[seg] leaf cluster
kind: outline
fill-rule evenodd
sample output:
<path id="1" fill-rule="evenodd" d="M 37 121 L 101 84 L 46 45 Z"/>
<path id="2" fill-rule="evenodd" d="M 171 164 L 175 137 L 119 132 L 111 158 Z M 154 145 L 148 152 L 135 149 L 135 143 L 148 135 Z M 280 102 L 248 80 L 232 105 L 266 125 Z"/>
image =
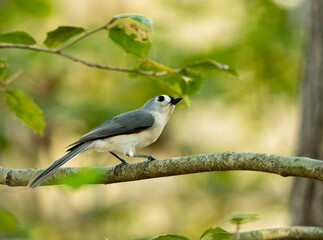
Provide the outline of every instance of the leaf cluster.
<path id="1" fill-rule="evenodd" d="M 167 92 L 175 97 L 183 97 L 185 105 L 190 107 L 190 101 L 189 97 L 199 91 L 203 83 L 203 77 L 204 73 L 214 69 L 231 75 L 238 76 L 237 72 L 229 66 L 218 62 L 212 59 L 202 59 L 188 64 L 182 68 L 178 69 L 174 69 L 147 58 L 150 49 L 152 45 L 150 38 L 152 31 L 152 20 L 143 16 L 132 14 L 121 14 L 115 16 L 107 23 L 95 29 L 89 31 L 82 27 L 68 26 L 61 26 L 47 33 L 47 36 L 43 43 L 47 48 L 34 46 L 37 41 L 29 34 L 22 31 L 15 31 L 4 33 L 0 33 L 0 48 L 12 48 L 25 49 L 56 54 L 64 57 L 70 60 L 101 69 L 124 72 L 128 72 L 130 77 L 137 78 L 151 79 L 158 82 Z M 127 69 L 96 64 L 63 53 L 64 50 L 84 38 L 102 30 L 108 31 L 107 35 L 115 44 L 119 46 L 126 52 L 134 55 L 139 58 L 139 63 L 132 68 Z M 7 89 L 7 84 L 4 80 L 6 73 L 6 61 L 0 60 L 0 82 L 4 95 L 5 101 L 9 109 L 14 112 L 18 118 L 38 132 L 43 132 L 44 123 L 42 111 L 34 102 L 32 98 L 17 90 L 11 90 Z"/>

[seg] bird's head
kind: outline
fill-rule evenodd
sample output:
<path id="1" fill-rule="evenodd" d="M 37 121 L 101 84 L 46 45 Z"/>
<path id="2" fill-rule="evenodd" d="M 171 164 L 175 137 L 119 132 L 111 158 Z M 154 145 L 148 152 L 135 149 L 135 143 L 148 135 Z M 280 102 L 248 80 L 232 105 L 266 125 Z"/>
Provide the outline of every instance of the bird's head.
<path id="1" fill-rule="evenodd" d="M 161 96 L 157 96 L 151 99 L 144 104 L 143 108 L 148 109 L 148 110 L 158 112 L 162 114 L 166 114 L 170 116 L 173 112 L 175 108 L 175 105 L 183 99 L 181 98 L 174 98 L 168 95 L 159 95 Z"/>

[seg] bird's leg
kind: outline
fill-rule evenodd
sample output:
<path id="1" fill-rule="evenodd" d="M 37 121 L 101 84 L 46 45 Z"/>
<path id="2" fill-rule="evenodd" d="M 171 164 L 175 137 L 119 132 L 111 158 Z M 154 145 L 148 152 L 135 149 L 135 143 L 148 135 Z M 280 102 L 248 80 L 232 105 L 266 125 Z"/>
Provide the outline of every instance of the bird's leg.
<path id="1" fill-rule="evenodd" d="M 157 160 L 156 158 L 151 155 L 135 154 L 132 156 L 135 157 L 147 158 L 147 160 L 143 162 L 143 167 L 145 171 L 147 171 L 146 168 L 147 164 L 152 161 Z"/>
<path id="2" fill-rule="evenodd" d="M 117 175 L 118 177 L 117 170 L 119 169 L 124 165 L 126 165 L 130 163 L 115 153 L 113 152 L 108 152 L 110 153 L 114 156 L 121 161 L 121 163 L 115 166 L 113 171 L 115 175 Z"/>

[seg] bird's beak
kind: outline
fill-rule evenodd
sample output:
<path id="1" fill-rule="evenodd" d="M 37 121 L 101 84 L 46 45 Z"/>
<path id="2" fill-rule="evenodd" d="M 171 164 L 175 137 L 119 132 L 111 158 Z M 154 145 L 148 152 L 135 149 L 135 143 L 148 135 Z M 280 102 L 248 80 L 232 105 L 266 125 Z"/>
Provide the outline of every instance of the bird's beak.
<path id="1" fill-rule="evenodd" d="M 172 98 L 171 100 L 171 104 L 174 105 L 175 105 L 183 99 L 181 98 Z"/>

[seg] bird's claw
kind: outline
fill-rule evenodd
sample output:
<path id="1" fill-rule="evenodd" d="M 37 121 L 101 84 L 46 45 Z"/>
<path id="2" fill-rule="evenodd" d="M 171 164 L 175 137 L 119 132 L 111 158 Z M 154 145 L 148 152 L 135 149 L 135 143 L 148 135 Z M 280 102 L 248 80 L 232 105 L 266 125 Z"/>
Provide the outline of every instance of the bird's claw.
<path id="1" fill-rule="evenodd" d="M 124 162 L 123 162 L 119 164 L 114 167 L 113 171 L 116 176 L 118 176 L 117 172 L 122 166 L 127 165 L 130 163 L 126 161 Z"/>
<path id="2" fill-rule="evenodd" d="M 146 168 L 148 163 L 152 161 L 157 160 L 157 159 L 152 156 L 151 157 L 147 159 L 147 160 L 143 162 L 143 167 L 146 172 L 148 170 Z"/>

